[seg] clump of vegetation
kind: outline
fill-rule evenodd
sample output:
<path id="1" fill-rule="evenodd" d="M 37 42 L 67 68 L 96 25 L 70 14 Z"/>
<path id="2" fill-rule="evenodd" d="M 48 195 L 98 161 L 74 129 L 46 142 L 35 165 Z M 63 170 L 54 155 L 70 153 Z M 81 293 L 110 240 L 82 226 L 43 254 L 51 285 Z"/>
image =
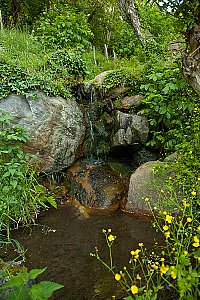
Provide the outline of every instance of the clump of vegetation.
<path id="1" fill-rule="evenodd" d="M 55 4 L 47 11 L 49 12 L 44 12 L 42 17 L 36 22 L 35 27 L 35 32 L 38 40 L 42 41 L 45 46 L 56 49 L 64 49 L 74 47 L 76 44 L 76 48 L 87 48 L 91 45 L 89 40 L 92 34 L 87 21 L 87 18 L 83 12 L 79 12 L 78 14 L 71 8 L 66 4 Z"/>
<path id="2" fill-rule="evenodd" d="M 162 148 L 166 151 L 173 151 L 176 145 L 181 144 L 187 129 L 185 125 L 188 121 L 192 112 L 198 103 L 198 98 L 186 81 L 179 69 L 173 64 L 169 66 L 167 64 L 163 67 L 157 68 L 151 71 L 149 75 L 146 76 L 143 83 L 140 88 L 145 97 L 141 102 L 144 106 L 144 109 L 140 110 L 139 114 L 144 115 L 148 118 L 150 125 L 150 129 L 151 139 L 147 145 L 159 148 Z"/>
<path id="3" fill-rule="evenodd" d="M 23 143 L 28 140 L 28 135 L 22 127 L 18 126 L 11 126 L 11 117 L 3 112 L 0 117 L 0 175 L 1 179 L 0 184 L 0 232 L 5 231 L 9 239 L 11 228 L 17 228 L 21 225 L 25 225 L 34 224 L 40 208 L 46 209 L 48 208 L 47 203 L 48 203 L 56 207 L 56 203 L 54 198 L 46 193 L 46 189 L 38 183 L 36 171 L 32 167 L 28 165 L 29 155 L 23 152 Z"/>
<path id="4" fill-rule="evenodd" d="M 63 285 L 48 281 L 43 281 L 36 283 L 37 277 L 44 272 L 47 268 L 41 269 L 33 269 L 29 273 L 25 267 L 19 268 L 13 272 L 14 270 L 4 267 L 0 270 L 0 279 L 4 279 L 6 281 L 0 288 L 0 292 L 4 300 L 10 300 L 8 299 L 17 300 L 19 299 L 24 300 L 48 300 L 56 290 L 63 288 Z"/>

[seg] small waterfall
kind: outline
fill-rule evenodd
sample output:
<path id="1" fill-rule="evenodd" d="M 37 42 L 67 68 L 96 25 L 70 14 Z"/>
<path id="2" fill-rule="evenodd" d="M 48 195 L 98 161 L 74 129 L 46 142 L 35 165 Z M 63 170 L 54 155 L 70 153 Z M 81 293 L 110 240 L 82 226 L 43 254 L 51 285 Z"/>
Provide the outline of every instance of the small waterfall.
<path id="1" fill-rule="evenodd" d="M 95 140 L 94 126 L 95 114 L 95 100 L 93 88 L 90 85 L 88 88 L 90 92 L 89 95 L 89 104 L 87 108 L 87 112 L 86 113 L 89 125 L 89 133 L 88 144 L 88 148 L 87 150 L 89 158 L 93 159 L 95 155 L 95 144 L 94 146 Z"/>

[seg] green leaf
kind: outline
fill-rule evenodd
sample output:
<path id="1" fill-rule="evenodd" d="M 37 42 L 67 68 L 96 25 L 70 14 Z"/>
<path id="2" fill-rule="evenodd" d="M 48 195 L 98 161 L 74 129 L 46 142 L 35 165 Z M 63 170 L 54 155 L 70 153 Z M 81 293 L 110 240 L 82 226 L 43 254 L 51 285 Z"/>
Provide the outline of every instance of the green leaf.
<path id="1" fill-rule="evenodd" d="M 44 186 L 40 185 L 36 185 L 35 188 L 37 192 L 44 193 L 46 192 L 46 188 Z"/>
<path id="2" fill-rule="evenodd" d="M 6 194 L 9 192 L 10 188 L 8 186 L 4 186 L 2 189 L 2 191 L 5 195 Z"/>
<path id="3" fill-rule="evenodd" d="M 30 279 L 34 279 L 39 275 L 43 273 L 46 269 L 47 268 L 42 268 L 44 269 L 34 269 L 29 272 L 29 277 Z"/>
<path id="4" fill-rule="evenodd" d="M 53 282 L 47 281 L 43 281 L 39 283 L 32 286 L 29 291 L 29 295 L 31 299 L 32 300 L 47 300 L 52 296 L 53 292 L 60 289 L 64 287 L 64 286 Z"/>
<path id="5" fill-rule="evenodd" d="M 52 196 L 48 196 L 50 197 L 46 197 L 46 200 L 55 208 L 57 208 L 57 204 L 55 198 Z"/>

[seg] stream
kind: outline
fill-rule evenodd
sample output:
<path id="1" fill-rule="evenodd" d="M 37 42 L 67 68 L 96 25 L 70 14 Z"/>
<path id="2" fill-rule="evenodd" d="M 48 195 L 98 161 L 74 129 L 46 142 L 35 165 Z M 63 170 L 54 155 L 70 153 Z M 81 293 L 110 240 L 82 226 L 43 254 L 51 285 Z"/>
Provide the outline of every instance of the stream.
<path id="1" fill-rule="evenodd" d="M 107 300 L 112 299 L 121 300 L 125 295 L 120 286 L 114 279 L 112 274 L 95 258 L 90 256 L 90 252 L 94 252 L 95 245 L 99 250 L 99 255 L 108 262 L 108 250 L 102 229 L 112 228 L 113 234 L 117 236 L 113 248 L 114 264 L 116 267 L 115 272 L 119 272 L 124 265 L 128 265 L 131 250 L 135 250 L 138 246 L 138 242 L 143 242 L 148 249 L 153 249 L 155 241 L 158 237 L 149 220 L 141 219 L 123 213 L 119 211 L 110 215 L 94 215 L 86 216 L 80 212 L 81 211 L 70 204 L 58 206 L 57 210 L 52 208 L 45 212 L 42 212 L 38 220 L 38 225 L 31 229 L 19 229 L 14 232 L 13 237 L 19 241 L 27 250 L 26 255 L 27 260 L 25 264 L 29 269 L 47 267 L 46 271 L 40 276 L 39 280 L 50 280 L 64 285 L 64 288 L 56 292 L 51 299 L 66 300 Z M 111 298 L 114 294 L 117 298 Z"/>

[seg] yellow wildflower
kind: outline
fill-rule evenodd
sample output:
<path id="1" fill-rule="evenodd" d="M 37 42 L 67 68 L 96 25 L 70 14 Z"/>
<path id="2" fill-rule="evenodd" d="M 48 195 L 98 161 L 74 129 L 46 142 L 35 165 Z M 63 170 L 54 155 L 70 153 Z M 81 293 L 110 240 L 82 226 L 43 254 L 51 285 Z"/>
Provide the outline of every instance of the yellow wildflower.
<path id="1" fill-rule="evenodd" d="M 199 225 L 197 229 L 198 229 L 199 232 L 200 230 L 200 226 Z"/>
<path id="2" fill-rule="evenodd" d="M 121 279 L 121 275 L 117 273 L 115 275 L 115 280 L 118 281 Z"/>
<path id="3" fill-rule="evenodd" d="M 190 222 L 188 223 L 192 222 L 192 218 L 188 217 L 187 220 L 187 222 Z"/>
<path id="4" fill-rule="evenodd" d="M 170 236 L 170 232 L 168 231 L 164 233 L 166 234 L 165 235 L 165 236 L 167 240 Z"/>
<path id="5" fill-rule="evenodd" d="M 136 278 L 137 280 L 141 280 L 141 278 L 139 274 L 137 274 Z"/>
<path id="6" fill-rule="evenodd" d="M 137 244 L 140 246 L 138 247 L 143 247 L 145 245 L 142 243 Z"/>
<path id="7" fill-rule="evenodd" d="M 162 213 L 165 215 L 167 215 L 167 212 L 165 211 Z"/>
<path id="8" fill-rule="evenodd" d="M 200 181 L 200 177 L 198 177 L 198 181 Z"/>
<path id="9" fill-rule="evenodd" d="M 132 295 L 133 294 L 137 294 L 138 292 L 138 287 L 136 285 L 132 285 L 131 288 Z"/>
<path id="10" fill-rule="evenodd" d="M 147 198 L 146 196 L 145 201 L 148 202 L 149 200 L 148 196 Z"/>
<path id="11" fill-rule="evenodd" d="M 109 235 L 108 238 L 109 242 L 115 241 L 114 240 L 116 237 L 112 235 Z"/>
<path id="12" fill-rule="evenodd" d="M 161 258 L 160 261 L 164 262 L 165 259 L 163 258 Z"/>
<path id="13" fill-rule="evenodd" d="M 166 217 L 166 222 L 171 223 L 172 223 L 173 217 L 167 214 Z"/>
<path id="14" fill-rule="evenodd" d="M 164 231 L 166 231 L 170 228 L 166 225 L 164 226 L 163 227 Z"/>
<path id="15" fill-rule="evenodd" d="M 112 232 L 111 231 L 111 229 L 108 229 L 108 233 Z"/>
<path id="16" fill-rule="evenodd" d="M 155 264 L 151 265 L 151 267 L 155 270 L 159 269 L 157 268 L 159 267 Z"/>
<path id="17" fill-rule="evenodd" d="M 195 235 L 193 239 L 194 241 L 193 246 L 195 247 L 199 247 L 200 243 L 199 245 L 199 238 L 196 236 Z"/>
<path id="18" fill-rule="evenodd" d="M 192 196 L 196 196 L 196 191 L 193 191 L 191 192 Z"/>
<path id="19" fill-rule="evenodd" d="M 169 269 L 169 267 L 164 265 L 164 264 L 163 262 L 160 268 L 161 275 L 166 274 Z"/>
<path id="20" fill-rule="evenodd" d="M 175 278 L 177 277 L 175 271 L 173 269 L 171 272 L 171 276 L 173 279 L 177 279 Z"/>
<path id="21" fill-rule="evenodd" d="M 190 204 L 186 202 L 186 201 L 185 197 L 182 201 L 183 202 L 183 206 L 186 207 L 190 207 Z"/>
<path id="22" fill-rule="evenodd" d="M 136 249 L 134 252 L 132 249 L 131 253 L 130 251 L 131 255 L 135 256 L 133 255 L 138 255 L 140 251 L 141 253 L 141 250 L 140 249 Z"/>

